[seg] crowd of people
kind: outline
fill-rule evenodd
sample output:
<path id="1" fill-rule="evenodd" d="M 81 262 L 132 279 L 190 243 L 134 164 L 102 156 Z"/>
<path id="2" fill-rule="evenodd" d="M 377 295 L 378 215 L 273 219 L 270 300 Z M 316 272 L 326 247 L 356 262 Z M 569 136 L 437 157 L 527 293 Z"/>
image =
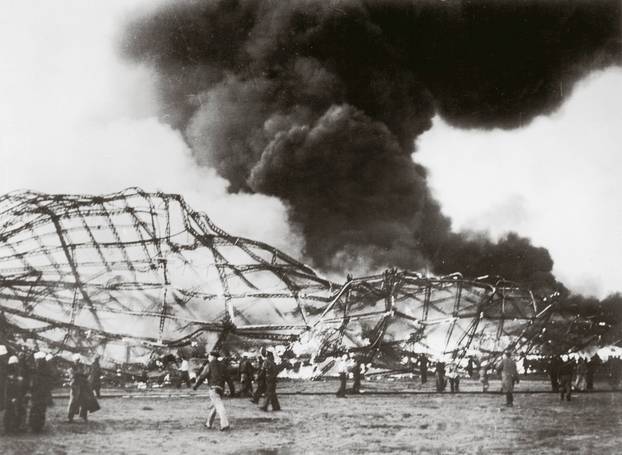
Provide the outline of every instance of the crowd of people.
<path id="1" fill-rule="evenodd" d="M 175 366 L 176 378 L 173 383 L 178 387 L 185 385 L 197 390 L 203 383 L 207 383 L 210 406 L 205 424 L 206 428 L 213 428 L 216 415 L 220 421 L 220 430 L 227 431 L 230 427 L 222 397 L 246 397 L 262 411 L 280 411 L 281 407 L 277 392 L 277 377 L 284 368 L 291 368 L 291 363 L 286 360 L 277 364 L 274 353 L 262 348 L 255 356 L 245 353 L 236 359 L 213 350 L 200 368 L 193 369 L 189 358 L 179 353 L 177 357 L 169 355 L 157 364 L 162 369 L 167 360 Z M 23 431 L 29 427 L 34 432 L 39 432 L 44 427 L 47 407 L 53 405 L 51 389 L 63 383 L 54 356 L 42 352 L 9 354 L 5 346 L 0 346 L 0 411 L 4 409 L 4 426 L 7 433 Z M 493 364 L 470 357 L 463 361 L 433 362 L 424 354 L 417 355 L 411 368 L 418 370 L 422 384 L 427 383 L 429 370 L 433 367 L 436 391 L 443 393 L 448 385 L 452 393 L 460 392 L 460 378 L 465 376 L 480 381 L 484 392 L 489 390 L 489 378 L 497 373 L 501 379 L 501 391 L 505 396 L 507 406 L 513 406 L 514 387 L 519 381 L 519 368 L 510 351 L 506 351 L 501 361 Z M 529 362 L 523 356 L 522 367 L 524 372 L 545 372 L 549 375 L 552 391 L 560 394 L 561 400 L 571 401 L 573 391 L 590 391 L 594 389 L 594 376 L 598 369 L 606 375 L 612 388 L 617 389 L 622 378 L 622 360 L 618 357 L 611 357 L 604 363 L 597 357 L 577 359 L 564 355 Z M 70 391 L 67 412 L 67 422 L 73 422 L 76 415 L 87 422 L 88 414 L 99 409 L 102 372 L 98 356 L 90 365 L 85 364 L 81 356 L 76 354 L 67 368 Z M 350 353 L 341 356 L 333 363 L 340 382 L 335 397 L 344 398 L 349 394 L 358 394 L 367 367 L 359 358 Z M 348 378 L 352 378 L 352 388 L 347 387 Z M 236 391 L 236 380 L 241 387 Z"/>
<path id="2" fill-rule="evenodd" d="M 34 432 L 40 432 L 45 425 L 47 408 L 53 405 L 52 390 L 62 380 L 54 357 L 50 353 L 36 352 L 32 355 L 25 352 L 10 354 L 4 345 L 0 345 L 0 411 L 4 411 L 3 421 L 5 432 L 10 433 L 22 432 L 29 428 Z M 85 422 L 89 413 L 100 409 L 95 394 L 99 398 L 101 383 L 101 368 L 97 357 L 90 367 L 83 364 L 80 355 L 76 354 L 70 367 L 70 398 L 67 411 L 68 422 L 73 422 L 73 417 L 78 414 Z"/>

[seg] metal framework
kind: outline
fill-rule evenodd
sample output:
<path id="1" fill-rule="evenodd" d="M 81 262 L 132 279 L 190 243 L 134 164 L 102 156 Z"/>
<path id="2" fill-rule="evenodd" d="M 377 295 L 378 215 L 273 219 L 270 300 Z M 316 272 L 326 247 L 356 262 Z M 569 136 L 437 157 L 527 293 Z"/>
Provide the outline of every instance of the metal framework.
<path id="1" fill-rule="evenodd" d="M 0 335 L 24 349 L 49 349 L 62 356 L 76 351 L 90 356 L 96 352 L 109 364 L 145 363 L 155 350 L 180 347 L 197 341 L 234 351 L 269 343 L 309 350 L 318 360 L 345 351 L 358 352 L 369 362 L 390 370 L 405 350 L 460 357 L 470 349 L 496 353 L 508 346 L 529 347 L 548 308 L 542 312 L 531 293 L 509 282 L 468 281 L 457 274 L 444 277 L 426 277 L 410 271 L 387 270 L 384 274 L 352 279 L 341 285 L 327 280 L 308 267 L 265 243 L 230 235 L 215 225 L 206 214 L 192 210 L 178 194 L 148 193 L 134 187 L 118 193 L 98 196 L 13 192 L 0 198 Z"/>

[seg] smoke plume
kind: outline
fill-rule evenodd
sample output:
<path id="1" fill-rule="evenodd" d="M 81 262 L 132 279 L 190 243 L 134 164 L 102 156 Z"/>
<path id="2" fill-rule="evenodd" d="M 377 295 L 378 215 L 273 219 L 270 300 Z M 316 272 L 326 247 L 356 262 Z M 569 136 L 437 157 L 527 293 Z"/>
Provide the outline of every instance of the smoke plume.
<path id="1" fill-rule="evenodd" d="M 329 271 L 354 258 L 365 258 L 369 266 L 430 267 L 437 273 L 460 271 L 471 277 L 491 273 L 538 286 L 555 284 L 549 252 L 512 233 L 495 243 L 482 235 L 452 232 L 450 223 L 430 194 L 425 169 L 412 160 L 417 137 L 431 126 L 431 118 L 438 113 L 453 125 L 468 128 L 515 128 L 525 125 L 535 116 L 555 111 L 572 90 L 574 82 L 592 70 L 621 62 L 620 2 L 616 1 L 514 2 L 482 1 L 299 1 L 225 0 L 173 2 L 130 22 L 123 40 L 124 56 L 155 68 L 159 78 L 162 118 L 183 133 L 199 164 L 214 168 L 231 183 L 230 191 L 260 193 L 277 196 L 287 204 L 290 219 L 305 237 L 305 253 L 318 266 Z"/>

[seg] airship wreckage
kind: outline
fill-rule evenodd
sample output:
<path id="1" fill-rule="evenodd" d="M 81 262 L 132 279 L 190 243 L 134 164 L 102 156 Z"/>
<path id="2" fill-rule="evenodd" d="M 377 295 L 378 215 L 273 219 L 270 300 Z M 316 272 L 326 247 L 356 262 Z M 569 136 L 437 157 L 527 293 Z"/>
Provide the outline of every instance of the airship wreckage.
<path id="1" fill-rule="evenodd" d="M 31 192 L 15 192 L 0 197 L 0 342 L 19 350 L 45 350 L 68 359 L 74 352 L 90 357 L 100 354 L 104 367 L 124 368 L 147 363 L 152 356 L 193 344 L 235 353 L 267 345 L 286 347 L 286 351 L 309 356 L 316 362 L 349 352 L 382 371 L 396 371 L 405 355 L 423 353 L 431 357 L 457 360 L 474 353 L 495 358 L 507 347 L 526 353 L 540 353 L 553 345 L 560 350 L 579 349 L 595 335 L 574 330 L 581 322 L 558 314 L 554 295 L 539 300 L 530 290 L 500 279 L 466 280 L 459 274 L 431 278 L 414 272 L 391 269 L 377 275 L 347 279 L 345 283 L 335 283 L 317 274 L 314 270 L 264 243 L 231 235 L 216 226 L 206 214 L 192 210 L 179 195 L 146 192 L 133 188 L 103 196 L 53 195 Z"/>

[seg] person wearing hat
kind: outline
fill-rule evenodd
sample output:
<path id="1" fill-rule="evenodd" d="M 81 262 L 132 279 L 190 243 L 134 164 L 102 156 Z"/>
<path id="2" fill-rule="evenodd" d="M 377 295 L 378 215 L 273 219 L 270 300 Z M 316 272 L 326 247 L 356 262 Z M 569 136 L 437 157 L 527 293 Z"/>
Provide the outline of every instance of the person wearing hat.
<path id="1" fill-rule="evenodd" d="M 518 373 L 517 366 L 511 356 L 512 352 L 509 350 L 505 350 L 505 355 L 500 364 L 499 371 L 501 373 L 502 383 L 502 393 L 505 393 L 506 397 L 506 406 L 510 407 L 513 406 L 513 396 L 514 384 L 518 382 Z"/>
<path id="2" fill-rule="evenodd" d="M 230 428 L 222 398 L 224 391 L 224 387 L 226 374 L 224 365 L 219 359 L 220 354 L 216 351 L 211 351 L 209 355 L 208 362 L 204 367 L 193 388 L 195 391 L 206 379 L 209 387 L 208 393 L 211 403 L 208 409 L 208 416 L 205 424 L 206 428 L 211 429 L 217 413 L 220 420 L 220 431 L 226 431 Z"/>
<path id="3" fill-rule="evenodd" d="M 25 384 L 21 369 L 19 364 L 19 360 L 17 356 L 13 355 L 9 357 L 7 365 L 7 372 L 5 388 L 5 405 L 4 422 L 5 432 L 10 433 L 19 431 L 22 429 L 26 414 L 25 389 Z"/>
<path id="4" fill-rule="evenodd" d="M 41 352 L 37 352 L 34 356 L 35 364 L 32 377 L 31 392 L 31 405 L 29 417 L 29 425 L 33 432 L 40 432 L 45 424 L 45 420 L 49 394 L 51 388 L 49 366 L 47 363 L 45 353 Z"/>

